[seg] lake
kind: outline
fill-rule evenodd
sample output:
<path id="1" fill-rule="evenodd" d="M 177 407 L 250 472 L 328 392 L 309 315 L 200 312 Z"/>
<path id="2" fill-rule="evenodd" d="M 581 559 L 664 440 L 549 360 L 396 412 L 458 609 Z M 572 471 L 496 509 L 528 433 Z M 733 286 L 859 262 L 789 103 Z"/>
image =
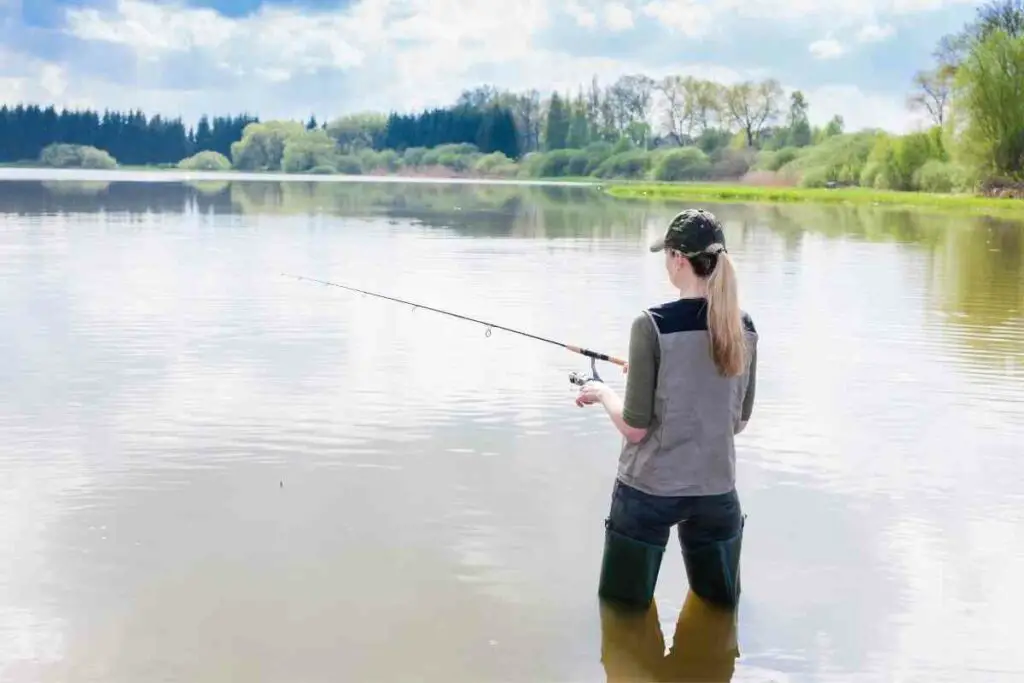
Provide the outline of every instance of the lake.
<path id="1" fill-rule="evenodd" d="M 49 180 L 12 175 L 0 187 L 0 681 L 23 682 L 615 681 L 639 679 L 741 681 L 1011 681 L 1024 676 L 1024 654 L 1015 634 L 1024 594 L 1024 225 L 990 218 L 863 207 L 716 205 L 741 277 L 741 298 L 760 331 L 758 391 L 753 420 L 737 441 L 739 490 L 748 517 L 743 550 L 743 598 L 734 624 L 690 600 L 674 533 L 656 592 L 656 609 L 632 622 L 601 609 L 596 596 L 604 529 L 620 439 L 600 408 L 578 409 L 567 373 L 590 369 L 585 359 L 550 345 L 411 307 L 280 276 L 287 272 L 369 289 L 624 357 L 631 320 L 642 308 L 673 298 L 661 258 L 645 248 L 680 206 L 616 201 L 591 188 L 461 183 L 325 182 L 51 175 Z M 625 378 L 607 363 L 598 368 L 620 390 Z"/>

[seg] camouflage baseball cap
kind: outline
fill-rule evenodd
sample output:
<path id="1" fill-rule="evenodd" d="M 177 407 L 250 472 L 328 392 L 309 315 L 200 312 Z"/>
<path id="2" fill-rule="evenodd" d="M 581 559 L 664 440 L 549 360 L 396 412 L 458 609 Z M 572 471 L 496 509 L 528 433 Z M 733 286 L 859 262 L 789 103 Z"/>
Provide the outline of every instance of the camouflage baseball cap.
<path id="1" fill-rule="evenodd" d="M 718 219 L 708 211 L 701 209 L 687 209 L 676 215 L 669 224 L 665 235 L 650 246 L 650 252 L 659 252 L 667 248 L 676 250 L 691 257 L 703 252 L 715 253 L 725 250 L 725 238 L 723 229 Z M 715 249 L 709 249 L 713 245 L 721 245 Z"/>

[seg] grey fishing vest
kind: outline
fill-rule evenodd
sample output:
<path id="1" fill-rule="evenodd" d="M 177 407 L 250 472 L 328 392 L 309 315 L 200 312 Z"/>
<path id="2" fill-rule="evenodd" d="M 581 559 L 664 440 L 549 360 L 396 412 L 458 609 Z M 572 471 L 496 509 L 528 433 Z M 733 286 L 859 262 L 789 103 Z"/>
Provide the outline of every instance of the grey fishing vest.
<path id="1" fill-rule="evenodd" d="M 623 483 L 652 495 L 671 496 L 715 495 L 730 492 L 735 487 L 735 461 L 734 436 L 750 417 L 753 396 L 752 375 L 755 371 L 757 334 L 749 315 L 743 315 L 748 350 L 747 369 L 737 377 L 724 377 L 719 374 L 712 359 L 706 319 L 706 299 L 683 299 L 645 310 L 657 333 L 659 354 L 656 378 L 652 421 L 643 440 L 635 444 L 624 441 L 619 460 L 618 479 Z"/>

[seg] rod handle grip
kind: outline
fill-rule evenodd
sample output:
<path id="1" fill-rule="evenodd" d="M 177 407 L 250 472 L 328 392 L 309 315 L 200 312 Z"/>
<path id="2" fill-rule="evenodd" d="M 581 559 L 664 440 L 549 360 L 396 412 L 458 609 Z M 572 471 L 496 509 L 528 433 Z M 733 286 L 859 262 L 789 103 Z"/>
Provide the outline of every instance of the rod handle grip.
<path id="1" fill-rule="evenodd" d="M 571 351 L 593 359 L 609 362 L 619 366 L 625 367 L 627 363 L 625 360 L 612 356 L 581 347 L 568 345 L 565 347 Z"/>

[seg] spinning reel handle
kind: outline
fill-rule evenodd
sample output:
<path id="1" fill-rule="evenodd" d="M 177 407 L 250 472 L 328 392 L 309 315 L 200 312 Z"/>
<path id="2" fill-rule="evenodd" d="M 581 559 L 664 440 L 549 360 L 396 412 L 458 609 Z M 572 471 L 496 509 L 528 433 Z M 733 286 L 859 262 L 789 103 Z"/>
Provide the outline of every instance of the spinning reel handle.
<path id="1" fill-rule="evenodd" d="M 569 379 L 570 383 L 581 387 L 588 382 L 591 381 L 603 382 L 596 368 L 596 359 L 592 357 L 591 360 L 591 376 L 587 376 L 582 373 L 574 372 L 569 373 Z"/>

